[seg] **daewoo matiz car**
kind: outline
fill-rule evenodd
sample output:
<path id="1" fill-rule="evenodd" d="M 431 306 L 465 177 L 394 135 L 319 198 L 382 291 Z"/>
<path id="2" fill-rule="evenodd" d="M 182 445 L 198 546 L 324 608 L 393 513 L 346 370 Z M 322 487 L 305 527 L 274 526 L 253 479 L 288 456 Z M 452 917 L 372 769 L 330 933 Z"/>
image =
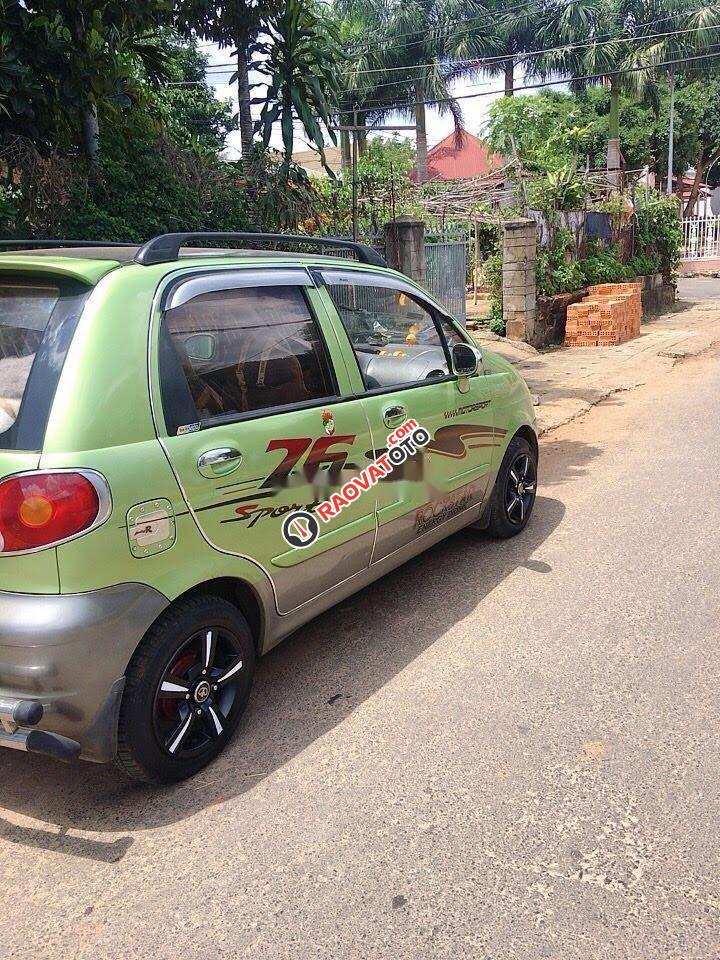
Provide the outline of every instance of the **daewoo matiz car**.
<path id="1" fill-rule="evenodd" d="M 538 449 L 532 404 L 524 382 L 504 359 L 478 351 L 468 335 L 426 291 L 387 267 L 375 251 L 349 241 L 235 234 L 186 234 L 160 236 L 139 248 L 58 243 L 16 248 L 0 255 L 0 745 L 38 753 L 116 763 L 136 778 L 165 783 L 193 775 L 220 752 L 236 729 L 250 693 L 257 656 L 315 616 L 460 528 L 474 524 L 498 539 L 519 533 L 528 522 L 536 495 Z M 409 421 L 421 446 L 392 452 Z M 306 252 L 277 253 L 279 244 Z"/>

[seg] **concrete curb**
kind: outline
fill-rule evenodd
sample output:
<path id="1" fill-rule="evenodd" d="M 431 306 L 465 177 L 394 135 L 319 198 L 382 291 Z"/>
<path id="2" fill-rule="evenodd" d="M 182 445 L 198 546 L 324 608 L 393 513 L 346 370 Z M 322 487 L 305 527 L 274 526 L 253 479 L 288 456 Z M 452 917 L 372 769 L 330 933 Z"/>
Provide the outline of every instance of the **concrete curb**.
<path id="1" fill-rule="evenodd" d="M 705 352 L 720 341 L 720 298 L 697 299 L 688 297 L 677 302 L 673 309 L 653 317 L 642 324 L 641 336 L 617 346 L 580 348 L 562 348 L 541 352 L 527 344 L 502 338 L 487 331 L 478 331 L 475 338 L 480 348 L 496 353 L 514 365 L 526 381 L 535 405 L 540 436 L 586 414 L 593 407 L 614 395 L 634 389 L 670 369 L 677 363 Z"/>
<path id="2" fill-rule="evenodd" d="M 646 364 L 646 369 L 625 381 L 603 387 L 599 386 L 593 388 L 591 396 L 558 398 L 550 401 L 543 400 L 543 392 L 533 380 L 532 375 L 525 378 L 531 392 L 538 395 L 540 399 L 538 410 L 538 435 L 542 436 L 586 414 L 594 407 L 614 395 L 632 390 L 650 381 L 654 376 L 671 369 L 683 361 L 703 354 L 720 342 L 720 322 L 718 328 L 711 336 L 699 336 L 692 334 L 663 350 L 649 353 L 646 358 L 647 361 L 655 360 L 660 362 Z M 586 387 L 586 393 L 591 392 Z"/>

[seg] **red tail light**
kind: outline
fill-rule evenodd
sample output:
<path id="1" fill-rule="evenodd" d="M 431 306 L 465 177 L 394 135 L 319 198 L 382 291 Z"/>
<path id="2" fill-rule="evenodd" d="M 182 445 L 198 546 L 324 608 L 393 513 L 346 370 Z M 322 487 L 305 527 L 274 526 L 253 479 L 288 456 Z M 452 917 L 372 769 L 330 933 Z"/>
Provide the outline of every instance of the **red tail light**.
<path id="1" fill-rule="evenodd" d="M 9 553 L 40 548 L 65 540 L 87 530 L 106 516 L 109 502 L 105 481 L 94 472 L 42 471 L 8 478 L 0 483 L 0 553 Z"/>

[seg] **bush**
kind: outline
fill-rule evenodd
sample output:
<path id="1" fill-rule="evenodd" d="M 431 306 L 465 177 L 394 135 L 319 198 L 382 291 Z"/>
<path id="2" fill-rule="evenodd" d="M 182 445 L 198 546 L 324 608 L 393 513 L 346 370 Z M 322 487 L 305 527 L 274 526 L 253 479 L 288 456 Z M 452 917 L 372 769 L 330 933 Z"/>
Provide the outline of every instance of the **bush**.
<path id="1" fill-rule="evenodd" d="M 682 231 L 679 211 L 676 199 L 662 195 L 654 191 L 647 190 L 639 193 L 636 200 L 636 249 L 643 252 L 644 257 L 652 253 L 660 258 L 660 268 L 666 281 L 672 280 L 680 260 L 680 254 L 682 239 Z"/>
<path id="2" fill-rule="evenodd" d="M 501 252 L 497 252 L 488 257 L 483 266 L 483 276 L 484 282 L 491 296 L 492 301 L 502 303 L 503 271 L 503 260 Z"/>
<path id="3" fill-rule="evenodd" d="M 102 160 L 98 176 L 91 178 L 81 162 L 58 153 L 42 156 L 31 143 L 17 141 L 11 154 L 0 154 L 0 163 L 7 157 L 13 161 L 6 174 L 12 185 L 13 176 L 22 187 L 0 186 L 0 231 L 19 237 L 72 237 L 76 239 L 139 242 L 162 232 L 261 230 L 299 232 L 320 202 L 316 187 L 303 171 L 294 166 L 281 174 L 279 155 L 271 151 L 237 164 L 223 162 L 204 150 L 182 146 L 163 138 L 140 118 L 131 118 L 129 125 L 133 135 L 124 140 L 102 140 Z"/>
<path id="4" fill-rule="evenodd" d="M 662 260 L 659 254 L 655 253 L 637 254 L 630 259 L 627 265 L 628 273 L 630 277 L 637 277 L 646 276 L 659 273 L 662 269 Z"/>
<path id="5" fill-rule="evenodd" d="M 4 234 L 11 230 L 12 224 L 14 223 L 17 213 L 15 202 L 15 192 L 13 188 L 0 186 L 0 231 Z"/>
<path id="6" fill-rule="evenodd" d="M 583 278 L 578 262 L 570 259 L 574 248 L 571 232 L 565 228 L 558 228 L 554 243 L 550 248 L 538 252 L 536 268 L 536 284 L 538 293 L 545 296 L 553 296 L 557 294 L 574 291 L 583 286 Z"/>
<path id="7" fill-rule="evenodd" d="M 606 249 L 595 246 L 589 256 L 577 262 L 582 279 L 581 287 L 595 284 L 621 282 L 630 278 L 628 268 L 620 259 L 618 247 L 614 245 Z"/>
<path id="8" fill-rule="evenodd" d="M 503 316 L 503 312 L 502 303 L 495 301 L 492 305 L 488 324 L 490 331 L 500 336 L 505 336 L 506 330 L 505 322 Z"/>

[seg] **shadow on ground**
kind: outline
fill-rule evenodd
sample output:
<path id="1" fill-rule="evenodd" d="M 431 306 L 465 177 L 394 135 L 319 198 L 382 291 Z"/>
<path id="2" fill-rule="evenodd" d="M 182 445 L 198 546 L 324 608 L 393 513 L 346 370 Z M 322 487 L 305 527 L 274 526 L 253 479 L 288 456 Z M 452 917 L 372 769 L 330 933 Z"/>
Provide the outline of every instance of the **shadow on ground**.
<path id="1" fill-rule="evenodd" d="M 522 536 L 502 543 L 491 542 L 468 530 L 455 535 L 310 623 L 260 661 L 251 702 L 236 739 L 215 763 L 194 780 L 163 789 L 132 785 L 120 779 L 112 768 L 80 763 L 68 767 L 44 758 L 0 750 L 3 810 L 10 818 L 0 817 L 0 838 L 7 841 L 105 862 L 120 861 L 133 843 L 132 832 L 166 826 L 245 793 L 334 728 L 475 608 L 502 581 L 522 566 L 539 574 L 552 569 L 534 555 L 562 521 L 565 506 L 557 500 L 539 496 L 531 523 Z M 111 839 L 68 834 L 69 830 L 117 835 Z M 565 451 L 567 461 L 579 461 L 579 451 Z M 17 815 L 34 819 L 35 825 L 12 820 Z"/>

